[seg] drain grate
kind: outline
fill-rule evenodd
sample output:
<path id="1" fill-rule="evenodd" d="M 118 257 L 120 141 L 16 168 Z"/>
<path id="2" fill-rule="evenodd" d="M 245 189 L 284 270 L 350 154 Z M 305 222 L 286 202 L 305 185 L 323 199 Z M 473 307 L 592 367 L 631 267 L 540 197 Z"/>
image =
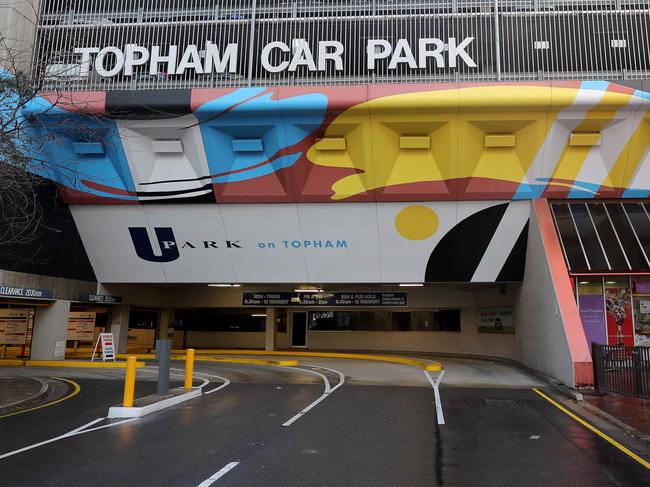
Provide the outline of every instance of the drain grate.
<path id="1" fill-rule="evenodd" d="M 509 399 L 483 399 L 486 405 L 492 407 L 506 407 L 508 408 L 519 407 L 519 405 L 516 401 Z"/>

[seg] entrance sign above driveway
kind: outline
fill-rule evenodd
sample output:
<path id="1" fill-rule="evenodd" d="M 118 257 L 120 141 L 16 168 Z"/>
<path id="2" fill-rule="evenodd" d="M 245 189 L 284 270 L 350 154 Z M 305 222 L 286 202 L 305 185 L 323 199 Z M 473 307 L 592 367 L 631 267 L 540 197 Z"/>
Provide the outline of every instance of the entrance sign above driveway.
<path id="1" fill-rule="evenodd" d="M 407 306 L 407 293 L 313 293 L 313 294 L 281 292 L 275 293 L 262 292 L 258 293 L 252 292 L 244 292 L 242 296 L 242 306 L 324 306 L 328 307 L 343 306 L 349 307 L 352 306 L 386 306 L 390 307 L 397 306 Z"/>

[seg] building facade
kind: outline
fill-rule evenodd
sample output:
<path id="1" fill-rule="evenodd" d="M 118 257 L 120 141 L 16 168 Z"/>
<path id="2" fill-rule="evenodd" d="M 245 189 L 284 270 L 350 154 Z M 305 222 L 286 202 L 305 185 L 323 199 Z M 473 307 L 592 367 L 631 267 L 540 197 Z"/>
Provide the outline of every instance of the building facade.
<path id="1" fill-rule="evenodd" d="M 97 281 L 92 300 L 107 303 L 72 303 L 78 313 L 103 308 L 105 324 L 124 349 L 129 334 L 145 345 L 155 337 L 172 337 L 176 346 L 364 350 L 473 354 L 511 359 L 577 387 L 593 383 L 590 343 L 646 344 L 650 336 L 650 206 L 649 49 L 650 1 L 484 1 L 416 2 L 379 0 L 339 1 L 166 1 L 137 5 L 90 0 L 42 2 L 34 36 L 33 73 L 41 94 L 22 110 L 30 138 L 47 142 L 25 149 L 36 162 L 30 170 L 54 183 L 72 215 Z M 57 340 L 44 333 L 47 350 L 65 335 L 67 298 L 47 308 L 61 307 Z"/>

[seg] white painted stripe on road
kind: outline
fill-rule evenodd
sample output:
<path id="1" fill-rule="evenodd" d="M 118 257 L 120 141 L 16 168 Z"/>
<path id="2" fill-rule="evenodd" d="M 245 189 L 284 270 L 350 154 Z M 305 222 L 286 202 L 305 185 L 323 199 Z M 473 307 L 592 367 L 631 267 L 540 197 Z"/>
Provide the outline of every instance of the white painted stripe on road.
<path id="1" fill-rule="evenodd" d="M 224 377 L 216 375 L 198 371 L 194 371 L 194 376 L 204 376 L 202 377 L 198 377 L 204 379 L 204 377 L 216 378 L 224 382 L 223 384 L 209 391 L 203 393 L 206 394 L 210 394 L 226 387 L 231 384 L 230 380 Z M 180 369 L 169 369 L 175 371 L 183 371 Z"/>
<path id="2" fill-rule="evenodd" d="M 231 462 L 198 485 L 198 487 L 207 487 L 213 484 L 217 480 L 225 475 L 239 464 L 241 462 Z"/>
<path id="3" fill-rule="evenodd" d="M 325 384 L 325 389 L 324 394 L 284 423 L 281 425 L 284 427 L 288 427 L 329 396 L 333 392 L 341 386 L 342 386 L 345 380 L 345 376 L 340 372 L 333 369 L 317 366 L 316 367 L 333 372 L 339 375 L 339 383 L 332 389 L 330 383 L 325 375 L 312 370 L 295 367 L 281 367 L 287 369 L 292 369 L 317 375 L 321 377 Z"/>
<path id="4" fill-rule="evenodd" d="M 121 421 L 104 425 L 97 427 L 84 430 L 77 433 L 75 434 L 83 434 L 115 426 L 120 425 L 120 424 L 132 421 L 139 419 L 140 418 L 134 417 L 136 418 L 131 418 Z"/>
<path id="5" fill-rule="evenodd" d="M 444 375 L 445 371 L 444 368 L 439 374 L 436 381 L 433 379 L 428 371 L 425 370 L 423 371 L 428 380 L 431 384 L 433 388 L 434 392 L 437 421 L 439 425 L 445 424 L 441 401 L 439 390 L 439 385 Z"/>

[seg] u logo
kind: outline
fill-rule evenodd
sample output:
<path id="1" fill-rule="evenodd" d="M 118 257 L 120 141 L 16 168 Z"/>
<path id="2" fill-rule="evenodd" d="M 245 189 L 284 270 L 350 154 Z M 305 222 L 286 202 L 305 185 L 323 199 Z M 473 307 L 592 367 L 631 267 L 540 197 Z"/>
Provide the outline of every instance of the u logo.
<path id="1" fill-rule="evenodd" d="M 161 250 L 161 255 L 155 255 L 152 244 L 149 238 L 146 228 L 142 227 L 129 227 L 129 231 L 137 254 L 142 259 L 152 262 L 170 262 L 178 259 L 179 254 L 172 228 L 168 227 L 155 227 L 154 229 L 159 246 Z"/>

